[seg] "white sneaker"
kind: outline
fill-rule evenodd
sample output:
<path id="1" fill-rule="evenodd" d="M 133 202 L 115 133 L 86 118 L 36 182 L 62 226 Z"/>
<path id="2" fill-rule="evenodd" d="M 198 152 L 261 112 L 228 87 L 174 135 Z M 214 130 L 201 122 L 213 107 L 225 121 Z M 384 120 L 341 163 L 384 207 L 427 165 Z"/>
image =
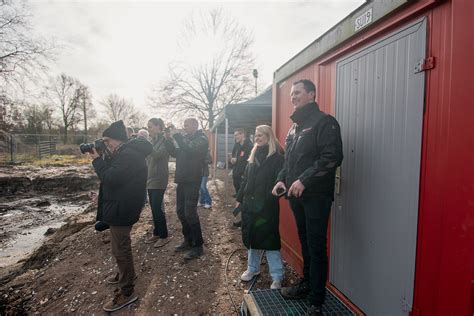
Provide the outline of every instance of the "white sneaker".
<path id="1" fill-rule="evenodd" d="M 256 276 L 260 274 L 260 272 L 256 272 L 256 273 L 251 272 L 248 270 L 246 270 L 241 276 L 241 280 L 247 282 L 253 279 L 254 276 Z"/>
<path id="2" fill-rule="evenodd" d="M 270 289 L 281 289 L 281 281 L 273 281 L 270 287 Z"/>
<path id="3" fill-rule="evenodd" d="M 209 204 L 204 204 L 204 208 L 207 209 L 211 208 L 212 206 Z"/>
<path id="4" fill-rule="evenodd" d="M 199 207 L 204 206 L 204 204 L 198 203 L 197 206 Z"/>

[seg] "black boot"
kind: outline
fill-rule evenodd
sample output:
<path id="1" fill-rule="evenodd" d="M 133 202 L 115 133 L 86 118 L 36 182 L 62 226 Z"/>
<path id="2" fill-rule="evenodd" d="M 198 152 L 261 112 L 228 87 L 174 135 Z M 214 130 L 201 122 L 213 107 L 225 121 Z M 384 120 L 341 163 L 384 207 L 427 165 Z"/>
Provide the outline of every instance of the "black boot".
<path id="1" fill-rule="evenodd" d="M 191 225 L 191 229 L 192 243 L 193 247 L 202 246 L 204 242 L 203 240 L 201 227 L 199 222 L 196 224 Z"/>
<path id="2" fill-rule="evenodd" d="M 306 280 L 301 280 L 297 285 L 289 287 L 282 288 L 281 291 L 281 295 L 286 299 L 302 299 L 306 297 L 310 291 L 310 285 L 308 281 Z"/>
<path id="3" fill-rule="evenodd" d="M 203 247 L 201 246 L 195 246 L 197 247 L 192 247 L 189 251 L 188 250 L 184 256 L 184 260 L 188 261 L 191 260 L 198 258 L 203 254 Z"/>
<path id="4" fill-rule="evenodd" d="M 175 247 L 175 252 L 181 252 L 186 251 L 192 248 L 192 242 L 185 239 L 182 243 Z"/>

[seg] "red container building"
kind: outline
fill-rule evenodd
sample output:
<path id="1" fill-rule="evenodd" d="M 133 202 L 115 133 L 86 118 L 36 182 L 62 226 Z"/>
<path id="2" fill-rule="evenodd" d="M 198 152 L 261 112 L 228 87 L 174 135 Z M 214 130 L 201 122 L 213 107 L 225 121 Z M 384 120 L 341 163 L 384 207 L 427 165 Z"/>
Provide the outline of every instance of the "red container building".
<path id="1" fill-rule="evenodd" d="M 439 1 L 435 0 L 373 0 L 364 4 L 278 69 L 274 74 L 273 93 L 273 127 L 280 141 L 284 141 L 291 124 L 289 117 L 293 110 L 289 95 L 292 82 L 304 78 L 314 80 L 317 88 L 316 99 L 323 111 L 333 114 L 341 124 L 344 147 L 344 161 L 340 171 L 340 182 L 331 217 L 329 237 L 330 272 L 328 286 L 357 311 L 371 315 L 474 315 L 474 96 L 474 78 L 474 0 Z M 286 260 L 301 273 L 302 261 L 295 223 L 287 202 L 282 200 L 281 225 L 282 251 Z"/>

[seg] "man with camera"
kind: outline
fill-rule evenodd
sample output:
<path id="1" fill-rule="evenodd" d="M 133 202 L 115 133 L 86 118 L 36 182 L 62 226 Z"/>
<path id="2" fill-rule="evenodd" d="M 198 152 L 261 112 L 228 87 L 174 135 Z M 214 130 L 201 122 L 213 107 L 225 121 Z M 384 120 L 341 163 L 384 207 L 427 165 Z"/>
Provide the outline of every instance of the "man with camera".
<path id="1" fill-rule="evenodd" d="M 291 119 L 294 123 L 287 136 L 286 143 L 285 163 L 277 178 L 277 182 L 272 191 L 273 195 L 283 195 L 285 191 L 295 218 L 302 249 L 304 264 L 304 277 L 298 285 L 281 289 L 281 293 L 284 298 L 293 299 L 307 298 L 310 304 L 307 315 L 322 315 L 322 308 L 325 298 L 325 285 L 327 277 L 328 263 L 326 247 L 327 240 L 326 236 L 329 216 L 334 194 L 335 176 L 336 168 L 340 166 L 343 158 L 341 134 L 339 124 L 335 118 L 321 111 L 315 100 L 316 89 L 314 83 L 309 80 L 301 80 L 293 83 L 290 94 L 294 109 Z"/>
<path id="2" fill-rule="evenodd" d="M 204 164 L 208 150 L 208 141 L 207 137 L 199 128 L 198 121 L 194 118 L 189 118 L 184 121 L 184 135 L 175 132 L 172 137 L 170 129 L 165 129 L 165 135 L 166 139 L 165 144 L 168 151 L 171 156 L 176 158 L 175 184 L 177 182 L 177 190 L 176 194 L 177 202 L 177 214 L 182 226 L 182 231 L 184 236 L 184 240 L 180 245 L 176 247 L 176 251 L 187 251 L 184 256 L 184 260 L 191 260 L 200 257 L 203 252 L 203 240 L 200 222 L 197 212 L 197 206 L 199 197 L 199 193 Z"/>
<path id="3" fill-rule="evenodd" d="M 90 155 L 93 159 L 92 164 L 102 184 L 102 189 L 99 195 L 99 204 L 102 208 L 102 221 L 110 226 L 112 253 L 116 260 L 119 273 L 106 281 L 110 284 L 118 284 L 120 290 L 115 292 L 114 299 L 102 307 L 106 312 L 113 312 L 136 301 L 139 297 L 134 293 L 135 272 L 134 268 L 130 234 L 132 227 L 138 220 L 144 204 L 143 197 L 145 193 L 147 177 L 147 167 L 144 158 L 152 152 L 152 145 L 145 139 L 136 139 L 128 140 L 126 129 L 121 120 L 111 124 L 103 133 L 103 143 L 107 149 L 97 152 L 96 147 L 101 143 L 96 141 L 93 147 L 90 143 Z"/>

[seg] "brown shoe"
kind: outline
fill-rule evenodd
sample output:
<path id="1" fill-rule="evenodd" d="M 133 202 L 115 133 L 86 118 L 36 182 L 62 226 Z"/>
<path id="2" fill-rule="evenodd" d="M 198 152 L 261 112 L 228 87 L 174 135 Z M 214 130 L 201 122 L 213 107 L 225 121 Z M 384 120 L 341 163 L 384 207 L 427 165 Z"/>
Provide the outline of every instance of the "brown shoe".
<path id="1" fill-rule="evenodd" d="M 119 273 L 116 273 L 115 275 L 106 279 L 106 283 L 109 284 L 113 285 L 114 284 L 118 284 L 119 282 Z"/>
<path id="2" fill-rule="evenodd" d="M 118 310 L 136 301 L 137 301 L 138 297 L 134 291 L 131 295 L 127 296 L 123 295 L 121 291 L 117 292 L 116 292 L 112 301 L 108 303 L 103 306 L 103 310 L 107 312 L 113 312 Z"/>
<path id="3" fill-rule="evenodd" d="M 159 248 L 164 246 L 165 245 L 170 241 L 169 238 L 160 238 L 155 242 L 154 246 L 155 248 Z"/>
<path id="4" fill-rule="evenodd" d="M 145 240 L 145 244 L 154 243 L 158 241 L 159 239 L 160 241 L 160 237 L 159 236 L 155 236 L 156 235 L 152 236 L 152 237 Z"/>

